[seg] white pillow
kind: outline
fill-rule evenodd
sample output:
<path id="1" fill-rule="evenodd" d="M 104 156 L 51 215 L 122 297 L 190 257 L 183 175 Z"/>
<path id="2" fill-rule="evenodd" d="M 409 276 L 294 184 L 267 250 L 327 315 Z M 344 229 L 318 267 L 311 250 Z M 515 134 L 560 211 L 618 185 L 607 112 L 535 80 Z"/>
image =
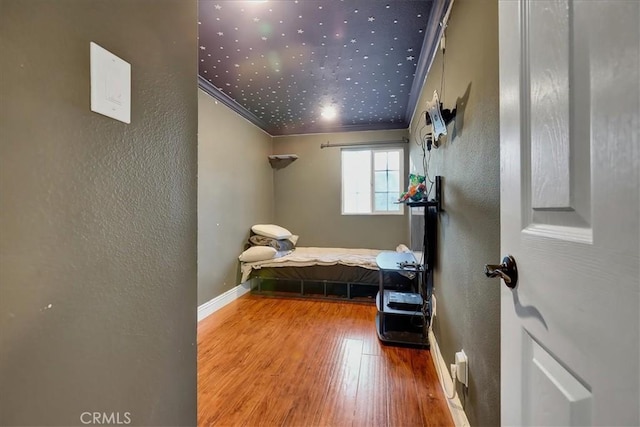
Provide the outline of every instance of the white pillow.
<path id="1" fill-rule="evenodd" d="M 278 240 L 287 239 L 291 237 L 293 234 L 286 229 L 282 227 L 276 225 L 270 224 L 258 224 L 251 227 L 251 230 L 256 234 L 271 238 Z"/>
<path id="2" fill-rule="evenodd" d="M 297 235 L 292 235 L 286 240 L 289 240 L 295 247 L 297 244 L 297 240 L 298 242 L 299 236 Z"/>
<path id="3" fill-rule="evenodd" d="M 239 256 L 239 260 L 243 262 L 252 262 L 266 260 L 274 258 L 276 256 L 277 252 L 275 248 L 268 246 L 252 246 L 246 250 Z"/>

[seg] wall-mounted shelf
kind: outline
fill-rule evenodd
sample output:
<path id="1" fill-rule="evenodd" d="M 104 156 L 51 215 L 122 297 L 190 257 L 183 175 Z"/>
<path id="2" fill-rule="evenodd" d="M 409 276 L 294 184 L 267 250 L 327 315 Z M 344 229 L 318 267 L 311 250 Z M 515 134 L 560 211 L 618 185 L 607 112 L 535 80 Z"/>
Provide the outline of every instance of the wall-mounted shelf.
<path id="1" fill-rule="evenodd" d="M 410 201 L 405 203 L 411 207 L 426 207 L 431 206 L 436 207 L 437 213 L 442 211 L 442 176 L 435 176 L 435 198 L 431 200 L 424 199 L 419 201 Z"/>
<path id="2" fill-rule="evenodd" d="M 278 155 L 270 155 L 268 156 L 271 167 L 275 169 L 279 169 L 283 168 L 287 166 L 294 161 L 298 159 L 298 156 L 295 154 L 282 154 Z"/>

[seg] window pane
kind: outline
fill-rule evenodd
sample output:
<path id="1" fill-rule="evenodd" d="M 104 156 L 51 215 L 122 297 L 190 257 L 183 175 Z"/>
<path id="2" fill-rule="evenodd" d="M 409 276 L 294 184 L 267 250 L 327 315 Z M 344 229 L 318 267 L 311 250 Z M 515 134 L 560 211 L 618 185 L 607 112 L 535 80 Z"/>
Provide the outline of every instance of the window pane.
<path id="1" fill-rule="evenodd" d="M 398 151 L 390 151 L 392 152 L 388 152 L 388 169 L 391 170 L 400 170 L 400 152 Z"/>
<path id="2" fill-rule="evenodd" d="M 400 211 L 401 208 L 399 203 L 396 203 L 398 198 L 399 198 L 399 194 L 397 193 L 390 192 L 389 194 L 388 192 L 388 210 L 391 211 Z"/>
<path id="3" fill-rule="evenodd" d="M 386 170 L 387 168 L 387 152 L 379 151 L 375 152 L 374 153 L 374 170 L 378 171 L 379 170 Z"/>
<path id="4" fill-rule="evenodd" d="M 361 213 L 371 213 L 371 199 L 370 194 L 356 194 L 345 197 L 344 204 L 344 213 L 354 214 Z"/>
<path id="5" fill-rule="evenodd" d="M 387 172 L 385 171 L 377 171 L 375 172 L 374 191 L 377 192 L 384 192 L 388 191 L 387 176 Z"/>
<path id="6" fill-rule="evenodd" d="M 387 190 L 393 193 L 399 192 L 398 191 L 400 187 L 400 182 L 399 172 L 397 171 L 389 171 L 387 177 L 387 181 L 388 185 Z"/>
<path id="7" fill-rule="evenodd" d="M 345 194 L 344 201 L 344 213 L 366 213 L 370 212 L 370 204 L 371 206 L 370 196 L 369 192 L 365 193 L 355 193 Z"/>
<path id="8" fill-rule="evenodd" d="M 374 207 L 375 211 L 387 211 L 387 193 L 375 193 L 375 205 Z"/>
<path id="9" fill-rule="evenodd" d="M 368 180 L 370 179 L 366 177 L 370 175 L 370 151 L 343 151 L 342 163 L 343 177 L 346 177 L 352 180 L 357 179 L 362 176 Z"/>
<path id="10" fill-rule="evenodd" d="M 371 210 L 371 162 L 370 158 L 371 154 L 370 150 L 342 150 L 342 186 L 343 208 L 343 213 L 369 213 Z"/>
<path id="11" fill-rule="evenodd" d="M 370 192 L 368 191 L 365 193 L 358 193 L 353 196 L 353 199 L 355 203 L 354 209 L 351 213 L 369 213 L 371 210 L 371 203 Z"/>

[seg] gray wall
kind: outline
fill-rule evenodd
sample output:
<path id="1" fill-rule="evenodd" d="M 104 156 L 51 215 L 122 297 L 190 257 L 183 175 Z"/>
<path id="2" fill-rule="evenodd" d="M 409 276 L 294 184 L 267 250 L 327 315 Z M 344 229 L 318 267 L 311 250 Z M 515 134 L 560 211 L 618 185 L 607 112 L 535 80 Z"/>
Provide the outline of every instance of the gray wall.
<path id="1" fill-rule="evenodd" d="M 272 223 L 274 202 L 273 173 L 267 157 L 271 154 L 271 137 L 255 126 L 199 89 L 198 187 L 198 304 L 202 304 L 236 286 L 240 282 L 238 255 L 243 251 L 251 226 L 258 223 Z"/>
<path id="2" fill-rule="evenodd" d="M 430 175 L 443 175 L 444 209 L 439 218 L 438 261 L 434 278 L 437 301 L 437 316 L 434 323 L 434 331 L 446 362 L 452 364 L 455 352 L 463 348 L 469 357 L 470 384 L 468 392 L 458 389 L 471 425 L 500 425 L 500 327 L 499 282 L 485 278 L 482 272 L 485 263 L 501 261 L 500 247 L 499 208 L 500 199 L 499 176 L 499 98 L 498 53 L 498 9 L 496 0 L 455 0 L 446 33 L 444 95 L 444 107 L 450 108 L 458 101 L 459 111 L 456 121 L 448 127 L 449 135 L 441 147 L 431 151 Z M 424 108 L 436 88 L 440 94 L 442 70 L 442 56 L 441 51 L 436 57 L 430 71 L 411 126 L 412 142 L 424 124 Z M 412 143 L 411 161 L 420 166 L 422 157 L 417 145 Z"/>
<path id="3" fill-rule="evenodd" d="M 114 413 L 124 422 L 128 411 L 133 425 L 194 425 L 196 421 L 196 188 L 197 182 L 196 1 L 179 0 L 56 0 L 0 1 L 0 389 L 0 425 L 80 425 L 82 411 Z M 126 125 L 90 111 L 89 42 L 94 41 L 132 64 L 132 124 Z"/>
<path id="4" fill-rule="evenodd" d="M 341 150 L 337 148 L 320 149 L 321 143 L 369 142 L 376 141 L 399 140 L 407 136 L 407 130 L 393 130 L 389 131 L 377 131 L 321 134 L 273 137 L 274 154 L 297 154 L 300 158 L 288 166 L 274 172 L 275 194 L 275 222 L 301 237 L 298 244 L 302 246 L 319 246 L 332 247 L 393 249 L 400 243 L 406 243 L 408 234 L 406 217 L 399 215 L 341 215 Z"/>

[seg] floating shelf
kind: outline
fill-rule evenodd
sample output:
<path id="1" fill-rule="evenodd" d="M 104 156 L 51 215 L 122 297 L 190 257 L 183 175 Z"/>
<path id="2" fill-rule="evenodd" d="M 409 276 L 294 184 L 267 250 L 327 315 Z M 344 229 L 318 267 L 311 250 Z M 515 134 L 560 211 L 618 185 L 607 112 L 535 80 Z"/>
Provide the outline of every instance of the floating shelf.
<path id="1" fill-rule="evenodd" d="M 436 207 L 437 213 L 442 211 L 442 176 L 435 176 L 435 189 L 436 193 L 435 195 L 435 199 L 430 200 L 424 199 L 419 201 L 415 201 L 405 202 L 405 204 L 411 207 L 425 207 L 432 206 Z"/>
<path id="2" fill-rule="evenodd" d="M 424 200 L 417 201 L 405 202 L 405 204 L 411 207 L 418 207 L 433 206 L 437 206 L 438 202 L 435 200 L 428 201 L 423 199 Z"/>
<path id="3" fill-rule="evenodd" d="M 270 155 L 268 156 L 271 167 L 275 169 L 279 169 L 283 168 L 287 166 L 294 161 L 298 159 L 298 156 L 295 154 L 282 154 L 278 155 Z"/>

